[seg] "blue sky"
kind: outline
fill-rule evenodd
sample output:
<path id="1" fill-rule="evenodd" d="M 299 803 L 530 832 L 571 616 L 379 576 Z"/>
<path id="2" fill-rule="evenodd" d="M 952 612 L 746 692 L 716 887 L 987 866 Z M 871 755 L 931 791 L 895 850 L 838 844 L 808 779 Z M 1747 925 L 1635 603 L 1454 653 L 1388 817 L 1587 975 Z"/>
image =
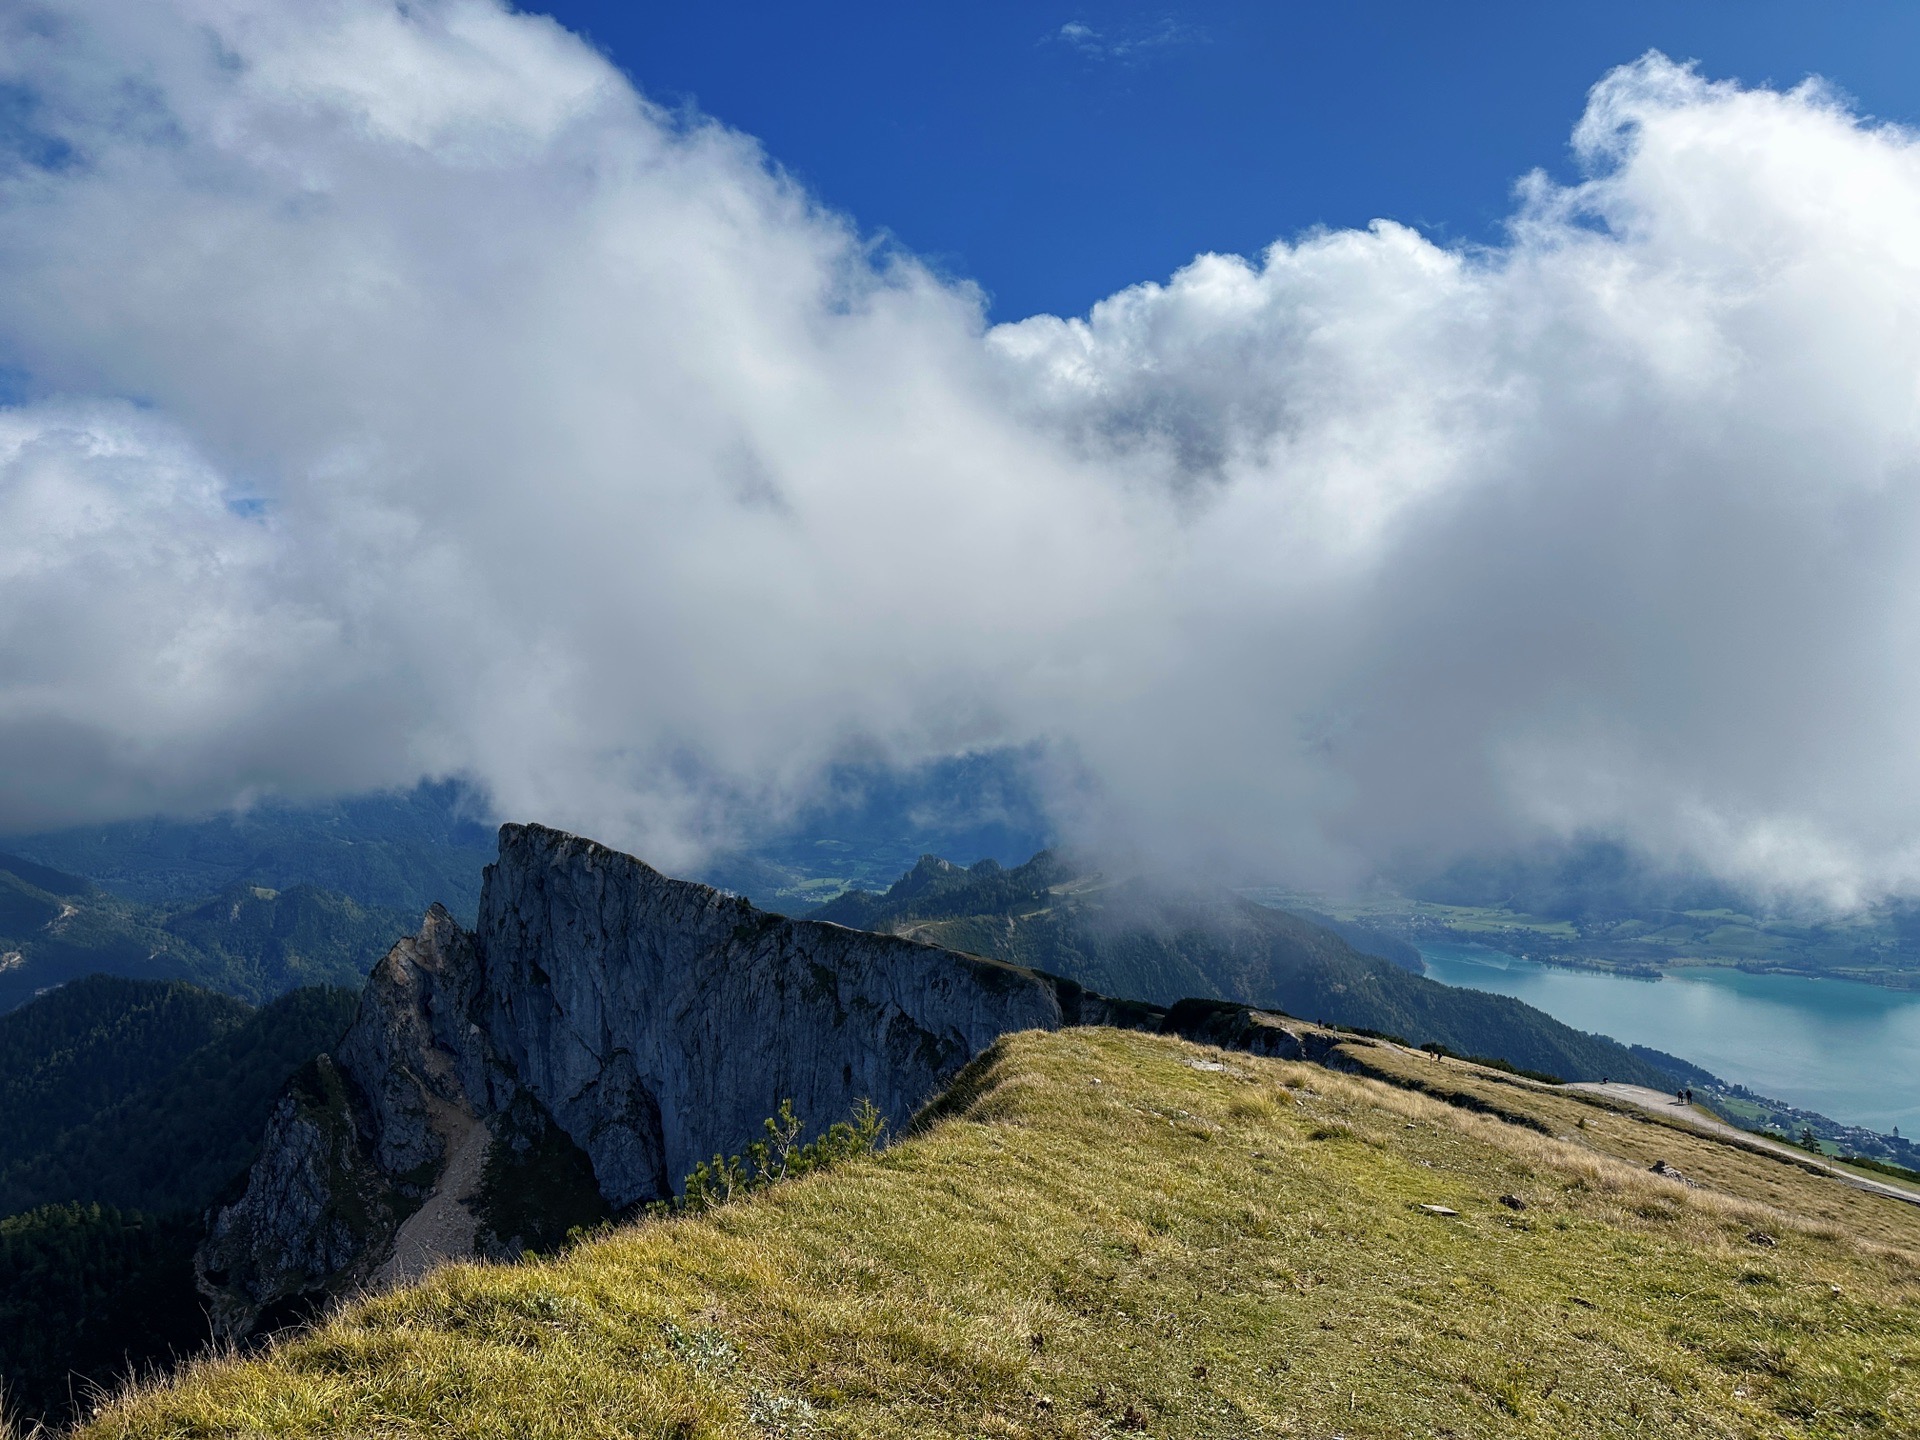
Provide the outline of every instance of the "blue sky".
<path id="1" fill-rule="evenodd" d="M 1655 47 L 1716 77 L 1790 86 L 1812 71 L 1830 78 L 1872 115 L 1909 122 L 1920 116 L 1920 4 L 1706 0 L 1582 3 L 1099 4 L 800 5 L 743 0 L 697 5 L 566 0 L 550 12 L 603 47 L 656 100 L 691 103 L 756 136 L 824 200 L 990 291 L 996 320 L 1045 311 L 1076 313 L 1125 284 L 1164 276 L 1202 249 L 1247 253 L 1313 225 L 1353 226 L 1381 215 L 1415 225 L 1437 240 L 1496 240 L 1516 177 L 1535 167 L 1570 175 L 1567 139 L 1588 88 L 1608 70 Z"/>

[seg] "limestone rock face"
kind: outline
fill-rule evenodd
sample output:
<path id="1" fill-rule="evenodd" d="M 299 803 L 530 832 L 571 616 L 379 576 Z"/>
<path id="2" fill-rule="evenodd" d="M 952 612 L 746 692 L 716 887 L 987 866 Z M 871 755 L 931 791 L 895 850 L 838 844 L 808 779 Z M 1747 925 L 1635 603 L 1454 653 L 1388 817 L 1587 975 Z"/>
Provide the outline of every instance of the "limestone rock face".
<path id="1" fill-rule="evenodd" d="M 476 938 L 485 963 L 482 1024 L 507 1065 L 590 1157 L 606 1198 L 618 1207 L 661 1195 L 699 1161 L 750 1139 L 783 1098 L 817 1128 L 843 1117 L 865 1096 L 899 1126 L 972 1056 L 1004 1032 L 1063 1023 L 1055 984 L 1031 972 L 904 940 L 771 915 L 708 887 L 669 880 L 598 845 L 537 827 L 508 827 L 499 863 L 488 871 Z"/>
<path id="2" fill-rule="evenodd" d="M 512 1080 L 494 1061 L 490 1045 L 471 1017 L 482 985 L 481 962 L 471 937 L 437 904 L 428 911 L 418 936 L 400 940 L 371 973 L 352 1025 L 338 1048 L 339 1065 L 358 1087 L 371 1116 L 375 1160 L 388 1175 L 428 1178 L 445 1160 L 445 1137 L 434 1122 L 436 1111 L 449 1105 L 473 1117 L 496 1109 L 495 1096 L 512 1092 Z"/>
<path id="3" fill-rule="evenodd" d="M 270 1114 L 261 1153 L 240 1199 L 210 1215 L 208 1235 L 195 1256 L 196 1276 L 210 1300 L 216 1333 L 231 1338 L 302 1318 L 324 1297 L 322 1279 L 344 1289 L 368 1278 L 372 1256 L 390 1242 L 405 1203 L 369 1155 L 367 1115 L 357 1110 L 347 1083 L 332 1060 L 323 1054 L 296 1074 Z"/>
<path id="4" fill-rule="evenodd" d="M 499 1206 L 484 1189 L 505 1136 L 537 1129 L 584 1154 L 605 1206 L 616 1212 L 665 1195 L 703 1158 L 740 1149 L 784 1100 L 817 1132 L 869 1098 L 897 1129 L 973 1056 L 1005 1032 L 1108 1020 L 1109 1002 L 1048 976 L 894 937 L 778 917 L 706 886 L 666 878 L 633 858 L 541 826 L 504 826 L 497 862 L 486 871 L 476 930 L 469 935 L 439 906 L 374 969 L 348 1035 L 278 1107 L 243 1196 L 214 1214 L 196 1267 L 225 1336 L 245 1335 L 269 1317 L 357 1284 L 402 1278 L 476 1244 L 475 1215 Z"/>

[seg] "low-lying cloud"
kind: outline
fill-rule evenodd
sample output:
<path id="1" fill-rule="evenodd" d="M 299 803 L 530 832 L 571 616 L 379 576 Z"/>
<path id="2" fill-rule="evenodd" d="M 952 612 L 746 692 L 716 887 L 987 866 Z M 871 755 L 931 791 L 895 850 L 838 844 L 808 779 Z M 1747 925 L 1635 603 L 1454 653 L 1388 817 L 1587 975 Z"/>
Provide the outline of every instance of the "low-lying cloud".
<path id="1" fill-rule="evenodd" d="M 0 360 L 18 401 L 0 412 L 0 829 L 472 776 L 505 812 L 581 827 L 676 865 L 790 810 L 837 757 L 877 753 L 903 764 L 972 748 L 1040 743 L 1062 760 L 1064 822 L 1168 856 L 1325 878 L 1547 837 L 1605 833 L 1730 879 L 1842 900 L 1920 887 L 1920 150 L 1909 132 L 1864 121 L 1822 89 L 1743 90 L 1651 56 L 1600 81 L 1573 136 L 1584 182 L 1523 181 L 1505 244 L 1446 250 L 1391 222 L 1279 243 L 1255 261 L 1217 255 L 1107 299 L 1086 318 L 987 326 L 980 298 L 820 208 L 743 135 L 649 105 L 601 56 L 551 22 L 476 0 L 80 0 L 12 10 L 0 56 Z"/>

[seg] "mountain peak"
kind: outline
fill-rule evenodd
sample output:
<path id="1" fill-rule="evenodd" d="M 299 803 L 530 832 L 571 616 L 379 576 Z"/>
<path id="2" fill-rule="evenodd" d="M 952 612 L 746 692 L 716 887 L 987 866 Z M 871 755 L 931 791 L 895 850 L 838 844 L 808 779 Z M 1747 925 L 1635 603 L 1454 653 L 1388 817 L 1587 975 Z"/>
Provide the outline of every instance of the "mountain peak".
<path id="1" fill-rule="evenodd" d="M 711 1154 L 739 1149 L 785 1101 L 817 1132 L 870 1100 L 897 1129 L 983 1047 L 1010 1030 L 1049 1029 L 1098 1009 L 1098 998 L 1028 970 L 907 940 L 773 915 L 706 885 L 669 878 L 628 854 L 543 825 L 503 825 L 474 928 L 470 933 L 439 906 L 374 969 L 347 1037 L 281 1100 L 243 1196 L 215 1214 L 198 1268 L 224 1334 L 235 1335 L 354 1287 L 403 1280 L 443 1255 L 507 1255 L 553 1240 L 551 1215 L 516 1211 L 512 1198 L 556 1173 L 584 1176 L 572 1204 L 590 1220 L 673 1194 L 680 1178 Z M 925 873 L 938 880 L 967 873 L 929 856 Z"/>

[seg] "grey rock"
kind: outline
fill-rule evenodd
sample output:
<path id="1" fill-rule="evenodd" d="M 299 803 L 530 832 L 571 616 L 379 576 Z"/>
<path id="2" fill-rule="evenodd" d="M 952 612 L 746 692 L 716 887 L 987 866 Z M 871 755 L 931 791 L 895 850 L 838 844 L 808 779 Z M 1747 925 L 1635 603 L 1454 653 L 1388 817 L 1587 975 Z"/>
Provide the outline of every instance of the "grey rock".
<path id="1" fill-rule="evenodd" d="M 400 940 L 370 975 L 353 1023 L 336 1052 L 341 1069 L 358 1087 L 372 1116 L 376 1161 L 385 1173 L 426 1182 L 444 1159 L 444 1140 L 432 1122 L 435 1101 L 477 1116 L 491 1111 L 494 1094 L 512 1085 L 491 1061 L 491 1049 L 468 1018 L 481 985 L 480 963 L 472 938 L 437 904 L 428 911 L 418 936 Z"/>
<path id="2" fill-rule="evenodd" d="M 1236 1004 L 1185 1001 L 1172 1010 L 1100 996 L 1071 981 L 903 938 L 776 916 L 708 886 L 667 878 L 634 858 L 542 826 L 506 825 L 484 881 L 475 931 L 468 933 L 439 905 L 374 968 L 347 1036 L 299 1076 L 278 1105 L 242 1196 L 214 1213 L 195 1267 L 223 1338 L 236 1339 L 356 1288 L 398 1283 L 453 1255 L 509 1253 L 551 1217 L 525 1214 L 529 1156 L 544 1156 L 545 1180 L 590 1170 L 597 1196 L 568 1189 L 570 1213 L 618 1213 L 666 1196 L 701 1161 L 742 1150 L 785 1100 L 816 1134 L 870 1100 L 897 1134 L 972 1059 L 1004 1033 L 1081 1024 L 1164 1030 L 1225 1048 L 1334 1063 L 1337 1038 Z"/>
<path id="3" fill-rule="evenodd" d="M 1682 1172 L 1663 1159 L 1658 1159 L 1649 1169 L 1650 1173 L 1676 1181 L 1691 1188 L 1698 1188 L 1695 1182 L 1691 1180 Z"/>
<path id="4" fill-rule="evenodd" d="M 226 1337 L 241 1336 L 290 1303 L 416 1272 L 442 1237 L 474 1234 L 448 1217 L 455 1204 L 475 1208 L 477 1165 L 449 1166 L 450 1150 L 507 1110 L 545 1116 L 587 1155 L 603 1198 L 616 1212 L 662 1197 L 702 1159 L 741 1148 L 785 1099 L 816 1133 L 870 1099 L 897 1130 L 973 1056 L 1006 1032 L 1139 1017 L 1066 981 L 905 939 L 775 916 L 706 886 L 667 878 L 630 856 L 541 826 L 503 826 L 498 861 L 486 870 L 476 930 L 469 935 L 439 906 L 374 969 L 349 1032 L 300 1093 L 282 1098 L 242 1198 L 214 1213 L 196 1268 Z"/>
<path id="5" fill-rule="evenodd" d="M 1320 1030 L 1304 1027 L 1284 1016 L 1227 1001 L 1183 1000 L 1172 1006 L 1158 1028 L 1198 1043 L 1277 1059 L 1304 1060 L 1345 1068 L 1337 1053 L 1339 1037 Z"/>
<path id="6" fill-rule="evenodd" d="M 372 1261 L 391 1239 L 406 1204 L 375 1165 L 366 1142 L 366 1117 L 357 1113 L 347 1081 L 331 1059 L 323 1054 L 296 1074 L 269 1117 L 261 1155 L 250 1171 L 247 1188 L 239 1200 L 212 1213 L 207 1237 L 195 1257 L 197 1279 L 211 1301 L 215 1333 L 231 1338 L 304 1317 L 331 1293 L 366 1280 Z"/>
<path id="7" fill-rule="evenodd" d="M 784 1098 L 817 1129 L 844 1116 L 864 1096 L 898 1127 L 974 1054 L 1009 1030 L 1059 1027 L 1064 1017 L 1054 983 L 1035 973 L 902 939 L 774 916 L 706 886 L 666 879 L 628 856 L 541 827 L 506 827 L 500 862 L 488 870 L 476 936 L 485 963 L 482 1025 L 508 1066 L 591 1158 L 604 1194 L 617 1207 L 657 1197 L 700 1161 L 751 1138 Z"/>

